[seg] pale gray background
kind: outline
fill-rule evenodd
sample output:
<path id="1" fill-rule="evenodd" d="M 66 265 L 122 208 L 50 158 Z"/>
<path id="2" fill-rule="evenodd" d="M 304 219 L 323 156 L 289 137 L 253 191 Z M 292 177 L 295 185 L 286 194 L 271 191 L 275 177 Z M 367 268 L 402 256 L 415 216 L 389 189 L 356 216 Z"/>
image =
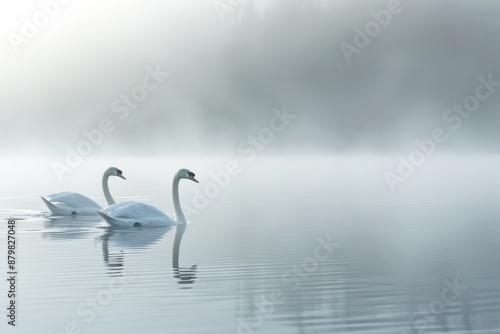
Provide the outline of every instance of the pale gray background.
<path id="1" fill-rule="evenodd" d="M 370 11 L 386 9 L 388 1 L 343 1 L 259 0 L 247 1 L 221 21 L 211 1 L 74 1 L 62 6 L 58 15 L 16 54 L 6 38 L 8 32 L 20 33 L 23 16 L 30 17 L 40 8 L 35 1 L 3 2 L 0 6 L 0 23 L 2 39 L 0 55 L 0 109 L 3 139 L 0 143 L 0 152 L 12 154 L 34 154 L 64 156 L 66 145 L 75 145 L 81 138 L 80 130 L 95 127 L 101 118 L 110 115 L 110 103 L 142 81 L 146 67 L 158 64 L 171 76 L 136 109 L 94 154 L 198 154 L 233 153 L 241 140 L 267 123 L 271 109 L 286 106 L 301 116 L 300 121 L 274 144 L 270 152 L 310 152 L 323 153 L 352 152 L 399 153 L 408 151 L 414 139 L 428 137 L 433 128 L 443 126 L 442 113 L 454 103 L 459 103 L 475 89 L 478 76 L 492 73 L 500 80 L 498 69 L 500 21 L 500 2 L 491 0 L 476 2 L 465 0 L 415 1 L 401 0 L 403 9 L 379 35 L 348 65 L 338 45 L 343 41 L 353 44 L 355 26 L 363 27 L 371 19 Z M 482 104 L 478 113 L 470 117 L 442 148 L 457 151 L 497 151 L 499 113 L 496 108 L 500 94 Z"/>

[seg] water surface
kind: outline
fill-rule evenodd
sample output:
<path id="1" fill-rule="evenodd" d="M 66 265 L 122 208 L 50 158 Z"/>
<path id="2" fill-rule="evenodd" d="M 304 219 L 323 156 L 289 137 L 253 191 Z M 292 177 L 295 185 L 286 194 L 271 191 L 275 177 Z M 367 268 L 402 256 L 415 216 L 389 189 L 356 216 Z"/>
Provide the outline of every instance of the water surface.
<path id="1" fill-rule="evenodd" d="M 396 166 L 394 157 L 344 157 L 259 158 L 254 161 L 241 161 L 241 173 L 232 177 L 216 196 L 207 194 L 204 187 L 211 182 L 210 172 L 222 170 L 230 158 L 143 158 L 89 159 L 61 182 L 57 181 L 46 160 L 36 162 L 39 167 L 28 180 L 25 175 L 34 165 L 25 161 L 2 165 L 3 183 L 0 204 L 2 218 L 15 217 L 17 222 L 19 280 L 18 327 L 20 333 L 63 333 L 71 325 L 85 333 L 407 333 L 497 333 L 500 326 L 500 231 L 498 202 L 500 198 L 499 158 L 490 156 L 437 158 L 429 161 L 392 193 L 384 181 L 383 172 Z M 181 201 L 187 210 L 192 209 L 187 227 L 112 229 L 98 217 L 51 217 L 38 196 L 64 190 L 78 191 L 104 204 L 100 186 L 100 175 L 109 164 L 121 168 L 128 180 L 110 179 L 111 191 L 117 200 L 140 200 L 154 205 L 168 213 L 173 212 L 170 190 L 171 177 L 178 168 L 187 167 L 197 174 L 200 185 L 187 181 L 181 183 Z M 6 225 L 0 229 L 0 249 L 6 250 Z M 6 273 L 6 258 L 0 262 L 0 269 Z M 206 202 L 200 198 L 200 193 L 210 197 Z M 2 292 L 3 306 L 7 301 L 6 294 Z M 0 286 L 1 291 L 8 289 L 4 282 Z M 0 327 L 7 327 L 5 319 Z"/>

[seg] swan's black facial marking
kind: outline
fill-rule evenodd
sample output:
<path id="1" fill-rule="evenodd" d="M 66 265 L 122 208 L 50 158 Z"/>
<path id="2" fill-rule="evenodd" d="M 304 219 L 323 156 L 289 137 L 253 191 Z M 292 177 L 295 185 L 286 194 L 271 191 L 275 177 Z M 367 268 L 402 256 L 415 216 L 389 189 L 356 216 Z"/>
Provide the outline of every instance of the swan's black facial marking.
<path id="1" fill-rule="evenodd" d="M 197 183 L 198 183 L 198 182 L 195 177 L 195 173 L 188 171 L 187 172 L 188 178 L 193 181 Z"/>
<path id="2" fill-rule="evenodd" d="M 119 169 L 115 168 L 116 173 L 117 173 L 116 175 L 121 178 L 126 180 L 126 179 L 122 174 L 123 172 Z"/>

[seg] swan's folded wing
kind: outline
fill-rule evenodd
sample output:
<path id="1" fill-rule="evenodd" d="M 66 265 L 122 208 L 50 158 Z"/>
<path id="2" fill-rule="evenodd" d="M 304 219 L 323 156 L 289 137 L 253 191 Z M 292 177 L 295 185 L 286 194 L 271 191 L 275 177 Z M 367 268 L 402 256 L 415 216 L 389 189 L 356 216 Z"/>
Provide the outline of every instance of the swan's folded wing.
<path id="1" fill-rule="evenodd" d="M 176 224 L 176 222 L 161 211 L 154 207 L 147 204 L 128 201 L 130 202 L 123 202 L 112 205 L 98 212 L 110 225 L 119 226 L 135 226 L 139 224 L 143 226 L 164 226 Z"/>
<path id="2" fill-rule="evenodd" d="M 126 202 L 122 202 L 115 204 L 111 205 L 99 211 L 107 215 L 113 215 L 113 216 L 122 209 L 129 207 L 137 203 L 138 202 L 130 201 L 124 201 Z"/>
<path id="3" fill-rule="evenodd" d="M 52 194 L 48 196 L 53 204 L 59 205 L 57 204 L 59 203 L 69 207 L 76 208 L 87 208 L 91 209 L 100 210 L 102 207 L 97 203 L 91 199 L 85 196 L 78 193 L 68 192 L 62 192 L 60 193 Z"/>
<path id="4" fill-rule="evenodd" d="M 51 200 L 57 198 L 57 197 L 67 195 L 73 193 L 68 191 L 64 191 L 62 192 L 50 194 L 44 197 Z"/>
<path id="5" fill-rule="evenodd" d="M 154 216 L 159 217 L 170 219 L 168 216 L 158 209 L 153 206 L 144 203 L 136 202 L 123 202 L 111 206 L 101 211 L 110 215 L 115 218 L 141 218 Z"/>
<path id="6" fill-rule="evenodd" d="M 123 202 L 108 207 L 100 211 L 105 219 L 112 225 L 127 226 L 133 226 L 137 223 L 146 226 L 163 226 L 177 224 L 173 219 L 158 209 L 148 204 L 136 202 Z M 112 219 L 106 219 L 108 217 Z"/>

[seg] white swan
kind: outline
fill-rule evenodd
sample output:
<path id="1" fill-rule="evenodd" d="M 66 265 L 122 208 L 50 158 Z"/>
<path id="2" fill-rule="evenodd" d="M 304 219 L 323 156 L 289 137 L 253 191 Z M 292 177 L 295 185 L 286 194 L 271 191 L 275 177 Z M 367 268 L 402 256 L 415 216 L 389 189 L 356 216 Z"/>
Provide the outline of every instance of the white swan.
<path id="1" fill-rule="evenodd" d="M 41 198 L 53 215 L 73 215 L 77 214 L 90 215 L 94 215 L 97 211 L 102 209 L 101 206 L 91 199 L 78 193 L 70 192 L 61 192 L 48 195 L 46 199 L 43 195 Z M 113 205 L 115 202 L 110 193 L 108 185 L 108 180 L 109 176 L 117 176 L 123 179 L 125 179 L 120 169 L 113 167 L 109 167 L 104 173 L 102 179 L 102 188 L 108 205 Z"/>
<path id="2" fill-rule="evenodd" d="M 150 205 L 138 202 L 130 201 L 112 205 L 96 213 L 100 214 L 111 226 L 165 226 L 186 223 L 186 219 L 180 205 L 178 187 L 180 179 L 188 179 L 198 183 L 193 172 L 186 169 L 181 169 L 174 175 L 172 186 L 172 194 L 173 204 L 176 216 L 176 221 L 158 209 Z"/>

